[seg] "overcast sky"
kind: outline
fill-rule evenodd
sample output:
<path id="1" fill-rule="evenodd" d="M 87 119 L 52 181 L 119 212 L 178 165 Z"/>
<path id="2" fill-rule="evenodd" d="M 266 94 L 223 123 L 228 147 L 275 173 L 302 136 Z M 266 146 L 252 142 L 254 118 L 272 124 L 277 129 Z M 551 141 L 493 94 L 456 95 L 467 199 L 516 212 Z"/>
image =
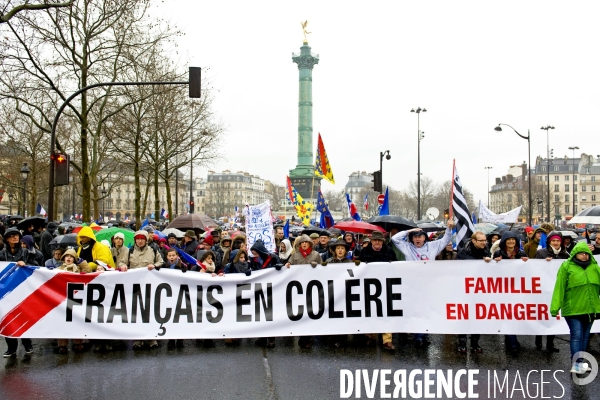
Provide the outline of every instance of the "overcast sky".
<path id="1" fill-rule="evenodd" d="M 303 38 L 300 22 L 308 19 L 309 44 L 320 59 L 313 71 L 313 147 L 320 131 L 337 181 L 335 187 L 324 180 L 323 189 L 342 189 L 353 170 L 372 172 L 379 168 L 379 151 L 391 150 L 392 159 L 383 164 L 383 180 L 395 189 L 404 189 L 417 175 L 417 117 L 410 108 L 425 107 L 428 112 L 421 114 L 421 130 L 426 133 L 421 145 L 421 171 L 438 183 L 451 179 L 454 158 L 464 186 L 475 194 L 475 201 L 487 199 L 487 166 L 493 167 L 489 179 L 505 174 L 509 166 L 527 160 L 527 142 L 508 129 L 496 133 L 493 128 L 500 122 L 510 124 L 524 135 L 531 129 L 531 158 L 546 154 L 546 132 L 539 127 L 549 124 L 557 128 L 550 132 L 550 144 L 555 156 L 573 155 L 568 146 L 579 146 L 586 154 L 600 154 L 598 143 L 600 99 L 599 74 L 600 3 L 596 1 L 559 2 L 555 1 L 372 1 L 212 1 L 171 0 L 158 10 L 186 34 L 179 41 L 182 56 L 192 65 L 210 69 L 206 73 L 215 89 L 215 111 L 226 127 L 224 158 L 213 166 L 212 170 L 243 170 L 284 185 L 287 172 L 295 167 L 297 158 L 298 70 L 290 55 L 299 51 Z"/>

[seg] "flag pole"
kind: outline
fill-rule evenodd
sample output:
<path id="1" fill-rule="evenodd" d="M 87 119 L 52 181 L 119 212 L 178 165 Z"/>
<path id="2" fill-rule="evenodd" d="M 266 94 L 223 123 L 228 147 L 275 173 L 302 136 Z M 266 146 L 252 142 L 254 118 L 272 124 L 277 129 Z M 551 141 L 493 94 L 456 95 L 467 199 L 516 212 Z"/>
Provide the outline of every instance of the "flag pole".
<path id="1" fill-rule="evenodd" d="M 453 217 L 453 199 L 455 172 L 455 159 L 453 159 L 452 181 L 452 183 L 450 197 L 449 217 L 448 221 L 449 220 Z"/>

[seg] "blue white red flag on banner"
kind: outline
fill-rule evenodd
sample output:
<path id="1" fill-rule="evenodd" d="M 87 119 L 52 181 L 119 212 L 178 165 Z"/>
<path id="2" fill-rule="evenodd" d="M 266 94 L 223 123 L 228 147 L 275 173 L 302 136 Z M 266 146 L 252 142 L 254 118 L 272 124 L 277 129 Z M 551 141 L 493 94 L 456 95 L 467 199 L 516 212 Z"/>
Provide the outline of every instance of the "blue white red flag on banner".
<path id="1" fill-rule="evenodd" d="M 356 207 L 352 201 L 348 193 L 346 193 L 346 198 L 348 205 L 348 209 L 350 217 L 351 217 L 357 221 L 361 221 L 361 218 L 358 212 Z"/>

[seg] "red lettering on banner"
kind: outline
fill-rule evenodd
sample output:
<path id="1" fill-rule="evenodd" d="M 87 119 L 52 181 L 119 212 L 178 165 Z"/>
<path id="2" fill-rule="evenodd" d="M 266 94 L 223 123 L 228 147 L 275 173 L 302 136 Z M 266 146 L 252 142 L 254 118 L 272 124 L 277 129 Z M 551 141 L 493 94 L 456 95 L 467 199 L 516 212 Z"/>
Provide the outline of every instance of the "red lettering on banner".
<path id="1" fill-rule="evenodd" d="M 457 319 L 455 315 L 456 311 L 456 304 L 446 304 L 446 308 L 447 320 L 453 320 Z"/>
<path id="2" fill-rule="evenodd" d="M 458 319 L 467 319 L 469 318 L 468 313 L 468 304 L 458 304 Z"/>
<path id="3" fill-rule="evenodd" d="M 530 303 L 524 304 L 519 303 L 515 304 L 507 303 L 501 303 L 497 304 L 493 303 L 487 305 L 478 302 L 475 306 L 475 318 L 479 320 L 549 320 L 548 308 L 547 304 Z M 459 315 L 457 319 L 462 319 L 460 313 L 460 307 L 464 306 L 468 306 L 468 304 L 457 304 Z"/>
<path id="4" fill-rule="evenodd" d="M 465 277 L 465 291 L 467 294 L 474 293 L 478 293 L 523 294 L 541 294 L 541 288 L 540 277 L 530 277 L 532 278 L 522 277 L 518 278 L 512 277 L 490 277 L 484 278 L 480 277 L 476 278 L 472 277 Z"/>

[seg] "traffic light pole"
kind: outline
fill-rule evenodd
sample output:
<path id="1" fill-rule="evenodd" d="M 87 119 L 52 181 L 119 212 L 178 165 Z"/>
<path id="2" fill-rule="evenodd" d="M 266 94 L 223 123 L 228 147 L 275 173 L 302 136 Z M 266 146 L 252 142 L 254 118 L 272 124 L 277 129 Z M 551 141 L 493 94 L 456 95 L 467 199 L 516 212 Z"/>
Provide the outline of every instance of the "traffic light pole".
<path id="1" fill-rule="evenodd" d="M 53 122 L 51 129 L 51 153 L 49 169 L 48 213 L 48 221 L 54 221 L 54 202 L 55 174 L 55 161 L 53 157 L 56 151 L 56 129 L 59 118 L 64 110 L 75 97 L 84 92 L 93 88 L 107 86 L 140 86 L 163 85 L 190 85 L 190 97 L 200 98 L 200 79 L 199 68 L 192 70 L 197 67 L 190 67 L 190 81 L 144 82 L 109 82 L 92 84 L 80 89 L 67 98 L 58 110 Z"/>

